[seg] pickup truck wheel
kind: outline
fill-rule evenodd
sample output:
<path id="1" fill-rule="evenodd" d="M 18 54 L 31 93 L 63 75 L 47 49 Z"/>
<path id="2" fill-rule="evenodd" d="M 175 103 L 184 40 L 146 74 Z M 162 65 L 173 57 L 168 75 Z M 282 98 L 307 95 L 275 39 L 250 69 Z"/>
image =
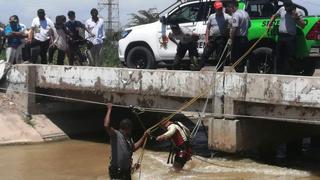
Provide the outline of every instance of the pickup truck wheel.
<path id="1" fill-rule="evenodd" d="M 255 49 L 251 54 L 249 63 L 248 68 L 248 72 L 251 73 L 271 74 L 274 73 L 274 64 L 273 51 L 271 48 L 265 47 L 262 47 Z"/>
<path id="2" fill-rule="evenodd" d="M 127 58 L 127 65 L 129 68 L 142 69 L 151 69 L 155 68 L 155 60 L 153 56 L 151 51 L 147 48 L 142 46 L 138 46 L 133 48 L 129 51 Z"/>
<path id="3" fill-rule="evenodd" d="M 303 64 L 304 71 L 302 72 L 304 72 L 303 75 L 306 76 L 313 76 L 314 72 L 315 74 L 316 64 L 316 60 L 314 59 L 309 59 L 307 58 Z"/>

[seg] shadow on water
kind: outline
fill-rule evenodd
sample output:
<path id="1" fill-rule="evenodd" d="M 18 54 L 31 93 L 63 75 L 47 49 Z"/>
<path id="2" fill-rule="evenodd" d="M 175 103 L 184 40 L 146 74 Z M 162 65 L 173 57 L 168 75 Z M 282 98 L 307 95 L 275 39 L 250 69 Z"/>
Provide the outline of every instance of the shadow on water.
<path id="1" fill-rule="evenodd" d="M 109 138 L 107 134 L 104 130 L 103 124 L 105 115 L 107 109 L 102 106 L 90 106 L 87 110 L 83 111 L 65 112 L 63 113 L 47 114 L 48 117 L 72 139 L 87 141 L 105 144 L 105 143 L 109 143 Z M 307 171 L 311 173 L 315 176 L 320 176 L 320 146 L 316 147 L 316 148 L 308 146 L 303 149 L 303 153 L 292 158 L 283 158 L 283 156 L 278 154 L 286 154 L 280 146 L 275 149 L 276 153 L 267 158 L 263 158 L 255 151 L 235 154 L 231 154 L 220 152 L 214 152 L 214 157 L 223 158 L 223 159 L 237 162 L 246 159 L 259 163 L 282 167 L 299 170 Z M 132 120 L 134 125 L 133 138 L 136 142 L 142 135 L 144 130 L 136 116 L 130 109 L 120 108 L 114 107 L 111 116 L 112 116 L 111 125 L 117 129 L 118 129 L 119 123 L 121 119 L 128 118 Z M 193 140 L 193 152 L 198 155 L 209 158 L 212 154 L 212 151 L 208 149 L 208 139 L 205 132 L 208 130 L 201 127 L 200 128 L 199 132 Z M 153 137 L 148 142 L 147 149 L 154 151 L 169 151 L 171 144 L 168 142 L 161 142 L 163 143 L 156 142 L 155 137 L 164 132 L 163 130 L 159 129 L 153 133 Z M 138 115 L 146 128 L 150 127 L 161 120 L 169 114 L 145 112 L 145 113 Z M 179 120 L 191 130 L 194 128 L 195 124 L 185 116 L 181 115 L 176 115 L 172 120 Z"/>

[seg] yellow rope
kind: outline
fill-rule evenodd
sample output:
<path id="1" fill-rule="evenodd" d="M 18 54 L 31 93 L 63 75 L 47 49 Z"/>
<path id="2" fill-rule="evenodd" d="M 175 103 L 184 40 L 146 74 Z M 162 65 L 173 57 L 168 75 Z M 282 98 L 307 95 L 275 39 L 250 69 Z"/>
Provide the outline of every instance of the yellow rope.
<path id="1" fill-rule="evenodd" d="M 176 115 L 192 105 L 195 102 L 204 95 L 206 94 L 214 87 L 215 83 L 213 82 L 208 89 L 202 92 L 197 96 L 188 101 L 179 109 L 173 113 L 166 117 L 162 120 L 153 126 L 147 129 L 148 132 L 150 133 L 158 129 L 159 125 L 164 123 L 170 120 Z M 267 33 L 267 31 L 265 31 L 263 35 L 244 53 L 232 66 L 232 68 L 235 68 L 256 46 L 264 37 Z M 138 163 L 142 163 L 144 151 L 147 140 L 145 140 L 144 144 L 142 148 L 143 148 L 138 160 Z"/>
<path id="2" fill-rule="evenodd" d="M 204 95 L 207 94 L 210 89 L 211 89 L 212 85 L 208 89 L 202 92 L 197 96 L 193 98 L 186 103 L 179 109 L 173 113 L 166 117 L 162 120 L 153 126 L 148 129 L 151 132 L 155 131 L 159 126 L 159 125 L 164 123 L 170 120 L 176 115 L 192 105 L 195 102 Z M 213 84 L 214 86 L 214 83 Z"/>
<path id="3" fill-rule="evenodd" d="M 261 37 L 245 52 L 231 67 L 234 68 L 242 62 L 240 61 L 244 61 L 243 60 L 256 46 L 265 36 L 266 34 L 267 36 L 268 31 L 265 31 Z"/>

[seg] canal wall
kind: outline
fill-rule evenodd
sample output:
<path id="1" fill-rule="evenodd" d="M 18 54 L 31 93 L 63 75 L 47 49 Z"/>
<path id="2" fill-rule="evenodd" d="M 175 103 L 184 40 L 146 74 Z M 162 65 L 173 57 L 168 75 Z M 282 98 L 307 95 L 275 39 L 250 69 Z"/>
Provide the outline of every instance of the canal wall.
<path id="1" fill-rule="evenodd" d="M 109 102 L 125 107 L 136 105 L 152 111 L 174 112 L 186 102 L 204 91 L 209 92 L 198 100 L 191 106 L 184 111 L 201 112 L 205 101 L 209 96 L 209 102 L 205 111 L 207 115 L 209 136 L 208 144 L 210 148 L 227 152 L 245 151 L 269 144 L 274 144 L 285 141 L 291 141 L 304 137 L 319 136 L 320 112 L 320 79 L 316 77 L 253 74 L 225 72 L 199 71 L 201 72 L 157 70 L 142 70 L 119 68 L 78 67 L 38 65 L 19 65 L 11 68 L 6 76 L 6 80 L 1 86 L 7 88 L 7 93 L 18 105 L 22 111 L 34 114 L 48 112 L 58 112 L 77 109 L 82 110 L 85 103 L 76 102 L 70 106 L 71 98 L 103 104 Z M 69 99 L 49 98 L 24 92 L 30 92 L 70 98 Z"/>

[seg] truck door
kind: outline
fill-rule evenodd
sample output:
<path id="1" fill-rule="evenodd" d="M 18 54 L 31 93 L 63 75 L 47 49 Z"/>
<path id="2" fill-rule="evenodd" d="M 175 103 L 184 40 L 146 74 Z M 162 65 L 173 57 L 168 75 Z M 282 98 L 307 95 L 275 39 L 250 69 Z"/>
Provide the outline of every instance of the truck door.
<path id="1" fill-rule="evenodd" d="M 176 8 L 172 11 L 170 12 L 167 18 L 167 24 L 177 23 L 182 27 L 186 27 L 193 31 L 197 34 L 197 27 L 200 16 L 201 5 L 198 1 L 198 3 L 193 2 L 189 2 L 181 5 Z M 159 42 L 158 44 L 159 48 L 159 55 L 161 59 L 166 60 L 173 60 L 176 53 L 176 46 L 173 42 L 169 41 L 166 48 L 162 46 L 161 45 L 160 41 L 161 41 L 163 35 L 164 35 L 168 36 L 171 31 L 170 26 L 168 25 L 162 24 L 161 30 L 160 30 L 158 34 Z"/>
<path id="2" fill-rule="evenodd" d="M 215 2 L 211 1 L 213 2 L 203 2 L 200 7 L 199 19 L 197 24 L 195 33 L 200 35 L 200 38 L 198 42 L 198 50 L 199 54 L 202 54 L 205 46 L 205 36 L 207 25 L 208 18 L 211 14 L 215 13 L 215 9 L 213 7 L 213 3 Z"/>

